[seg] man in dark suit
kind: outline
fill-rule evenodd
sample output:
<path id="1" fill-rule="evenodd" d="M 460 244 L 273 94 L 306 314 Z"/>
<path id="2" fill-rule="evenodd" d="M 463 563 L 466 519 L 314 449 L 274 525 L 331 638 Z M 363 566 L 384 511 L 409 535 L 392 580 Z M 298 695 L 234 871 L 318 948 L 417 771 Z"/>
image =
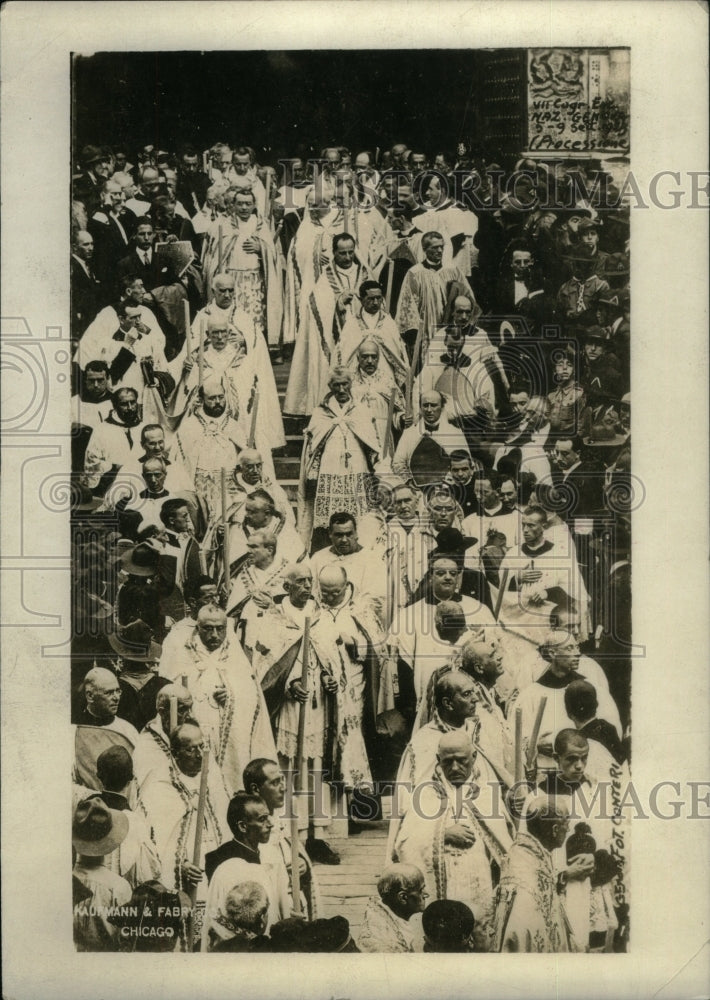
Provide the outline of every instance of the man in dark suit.
<path id="1" fill-rule="evenodd" d="M 564 510 L 559 510 L 560 515 L 568 522 L 575 518 L 590 518 L 603 507 L 603 492 L 604 476 L 603 469 L 592 463 L 584 453 L 584 446 L 580 437 L 566 437 L 561 437 L 556 441 L 552 458 L 554 469 L 553 476 L 554 492 L 567 500 Z"/>
<path id="2" fill-rule="evenodd" d="M 154 238 L 154 231 L 152 223 L 147 219 L 139 220 L 134 234 L 130 251 L 118 261 L 116 269 L 116 278 L 118 282 L 130 274 L 142 279 L 145 289 L 149 291 L 158 286 L 165 284 L 168 271 L 168 263 L 161 263 L 155 254 L 153 246 Z"/>
<path id="3" fill-rule="evenodd" d="M 188 213 L 192 216 L 204 206 L 207 192 L 211 184 L 209 176 L 200 169 L 198 153 L 193 147 L 187 146 L 182 150 L 177 178 L 176 198 L 185 208 Z"/>
<path id="4" fill-rule="evenodd" d="M 124 195 L 120 184 L 110 178 L 105 185 L 103 194 L 104 202 L 100 209 L 89 219 L 88 228 L 95 240 L 96 254 L 96 269 L 102 280 L 108 284 L 113 278 L 118 261 L 127 254 L 130 245 L 130 241 L 136 229 L 137 220 L 135 214 L 124 207 Z"/>
<path id="5" fill-rule="evenodd" d="M 111 164 L 109 154 L 101 148 L 93 145 L 87 145 L 81 150 L 80 160 L 82 171 L 81 175 L 73 182 L 73 197 L 84 204 L 89 217 L 100 207 L 103 187 L 111 172 Z"/>
<path id="6" fill-rule="evenodd" d="M 73 343 L 77 343 L 104 303 L 104 289 L 93 268 L 94 242 L 92 235 L 88 231 L 79 230 L 73 240 L 70 266 L 71 298 L 71 338 Z"/>

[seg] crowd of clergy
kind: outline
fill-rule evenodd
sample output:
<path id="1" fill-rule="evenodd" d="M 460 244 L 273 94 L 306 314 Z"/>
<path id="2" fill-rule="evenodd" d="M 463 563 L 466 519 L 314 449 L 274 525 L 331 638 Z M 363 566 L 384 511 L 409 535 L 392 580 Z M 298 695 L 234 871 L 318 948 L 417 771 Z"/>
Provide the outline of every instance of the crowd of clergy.
<path id="1" fill-rule="evenodd" d="M 82 951 L 608 952 L 625 950 L 629 932 L 628 834 L 621 806 L 629 776 L 631 661 L 631 512 L 639 497 L 630 465 L 629 216 L 599 161 L 490 163 L 483 152 L 449 154 L 397 142 L 384 152 L 326 146 L 318 158 L 259 163 L 253 147 L 217 142 L 208 150 L 86 146 L 79 154 L 72 192 L 72 658 L 74 934 Z M 342 860 L 332 842 L 384 827 L 380 873 L 355 937 L 344 917 L 323 918 L 319 871 Z"/>

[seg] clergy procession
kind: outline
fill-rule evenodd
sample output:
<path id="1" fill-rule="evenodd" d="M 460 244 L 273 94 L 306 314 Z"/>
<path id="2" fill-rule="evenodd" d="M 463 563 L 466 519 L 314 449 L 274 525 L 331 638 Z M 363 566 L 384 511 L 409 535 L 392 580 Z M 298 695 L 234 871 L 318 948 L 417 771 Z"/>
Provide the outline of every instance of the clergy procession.
<path id="1" fill-rule="evenodd" d="M 630 272 L 628 214 L 597 160 L 493 160 L 483 142 L 445 153 L 413 134 L 410 145 L 388 136 L 373 150 L 324 138 L 319 157 L 279 159 L 220 135 L 209 149 L 85 145 L 78 153 L 72 192 L 72 661 L 74 937 L 79 951 L 620 952 L 629 941 L 629 836 L 621 805 L 629 778 L 631 669 Z M 375 858 L 359 875 L 360 901 L 328 909 L 334 874 L 364 859 L 366 845 Z M 607 200 L 587 196 L 601 176 Z"/>

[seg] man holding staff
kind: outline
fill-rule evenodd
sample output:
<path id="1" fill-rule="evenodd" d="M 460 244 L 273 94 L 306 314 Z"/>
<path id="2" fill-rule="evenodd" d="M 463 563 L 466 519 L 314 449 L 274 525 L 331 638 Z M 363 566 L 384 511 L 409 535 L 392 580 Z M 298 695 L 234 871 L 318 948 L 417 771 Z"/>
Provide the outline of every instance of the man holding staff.
<path id="1" fill-rule="evenodd" d="M 170 737 L 171 759 L 167 771 L 148 784 L 143 793 L 143 799 L 154 833 L 166 889 L 189 892 L 193 901 L 193 929 L 195 936 L 200 934 L 208 888 L 204 876 L 205 855 L 219 846 L 226 828 L 228 802 L 219 770 L 211 759 L 207 765 L 207 744 L 202 730 L 193 722 L 188 722 L 174 729 Z M 202 780 L 202 771 L 206 767 L 206 778 Z"/>
<path id="2" fill-rule="evenodd" d="M 222 770 L 227 791 L 231 793 L 239 787 L 244 766 L 256 756 L 275 756 L 275 747 L 263 694 L 253 674 L 249 663 L 235 636 L 228 632 L 226 613 L 215 605 L 206 605 L 198 611 L 196 628 L 189 632 L 183 645 L 162 668 L 170 679 L 179 679 L 183 674 L 194 700 L 193 713 L 213 746 L 214 761 Z"/>

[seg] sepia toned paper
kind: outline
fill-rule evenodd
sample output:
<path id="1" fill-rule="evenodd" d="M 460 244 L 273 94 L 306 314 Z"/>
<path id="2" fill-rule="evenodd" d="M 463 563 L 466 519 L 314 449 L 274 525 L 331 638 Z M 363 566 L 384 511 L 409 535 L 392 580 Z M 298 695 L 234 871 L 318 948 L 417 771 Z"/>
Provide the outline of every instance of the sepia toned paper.
<path id="1" fill-rule="evenodd" d="M 707 867 L 710 806 L 708 779 L 708 469 L 707 424 L 708 314 L 707 5 L 694 2 L 512 2 L 364 3 L 9 3 L 2 9 L 2 626 L 3 991 L 8 998 L 159 997 L 361 998 L 384 997 L 706 997 L 710 963 Z M 644 804 L 661 781 L 671 783 L 657 797 L 670 816 L 674 799 L 684 806 L 678 819 L 640 818 L 632 823 L 633 942 L 628 955 L 454 956 L 271 956 L 267 966 L 259 956 L 146 955 L 76 955 L 72 941 L 69 808 L 72 741 L 69 719 L 69 537 L 67 495 L 69 404 L 69 306 L 70 74 L 72 53 L 167 50 L 466 48 L 631 47 L 631 162 L 643 204 L 632 211 L 634 473 L 638 480 L 638 504 L 634 512 L 634 641 L 644 648 L 634 667 L 634 783 Z"/>

